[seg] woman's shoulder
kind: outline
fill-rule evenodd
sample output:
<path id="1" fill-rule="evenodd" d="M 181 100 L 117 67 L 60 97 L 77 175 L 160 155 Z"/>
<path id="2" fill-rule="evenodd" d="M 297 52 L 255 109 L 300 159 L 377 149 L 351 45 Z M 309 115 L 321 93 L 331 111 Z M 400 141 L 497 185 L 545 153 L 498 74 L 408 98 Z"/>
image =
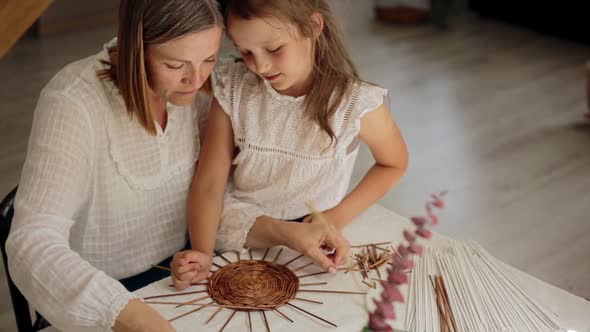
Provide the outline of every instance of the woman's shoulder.
<path id="1" fill-rule="evenodd" d="M 104 57 L 104 50 L 99 53 L 73 62 L 65 66 L 54 75 L 41 91 L 40 102 L 43 102 L 44 97 L 48 97 L 61 100 L 65 103 L 72 104 L 89 111 L 97 110 L 104 106 L 109 104 L 108 100 L 111 96 L 116 95 L 116 86 L 106 78 L 102 78 L 99 73 L 107 67 L 105 63 L 101 61 Z"/>
<path id="2" fill-rule="evenodd" d="M 115 89 L 114 84 L 107 79 L 101 77 L 100 72 L 108 68 L 107 62 L 109 57 L 107 48 L 112 46 L 116 39 L 114 39 L 103 46 L 101 50 L 97 53 L 70 63 L 65 66 L 54 75 L 44 88 L 44 91 L 49 91 L 63 95 L 67 95 L 71 99 L 84 103 L 89 99 L 104 98 L 110 94 L 104 94 L 104 90 L 108 88 Z"/>
<path id="3" fill-rule="evenodd" d="M 73 90 L 79 90 L 87 92 L 92 91 L 91 86 L 98 84 L 98 77 L 96 74 L 97 61 L 96 54 L 76 61 L 69 64 L 64 67 L 55 74 L 45 86 L 43 90 L 49 90 L 66 94 Z"/>
<path id="4" fill-rule="evenodd" d="M 96 126 L 92 123 L 102 123 L 99 119 L 105 114 L 104 110 L 110 107 L 109 96 L 113 95 L 108 90 L 108 85 L 104 84 L 103 79 L 99 78 L 97 72 L 103 66 L 95 55 L 73 62 L 65 66 L 54 75 L 41 91 L 35 112 L 37 120 L 42 122 L 57 123 L 71 122 L 83 125 L 87 128 Z"/>
<path id="5" fill-rule="evenodd" d="M 58 101 L 62 104 L 71 106 L 88 112 L 93 113 L 108 104 L 107 97 L 109 95 L 97 74 L 96 69 L 96 59 L 92 56 L 69 64 L 56 73 L 43 89 L 39 99 L 39 104 L 49 100 Z"/>

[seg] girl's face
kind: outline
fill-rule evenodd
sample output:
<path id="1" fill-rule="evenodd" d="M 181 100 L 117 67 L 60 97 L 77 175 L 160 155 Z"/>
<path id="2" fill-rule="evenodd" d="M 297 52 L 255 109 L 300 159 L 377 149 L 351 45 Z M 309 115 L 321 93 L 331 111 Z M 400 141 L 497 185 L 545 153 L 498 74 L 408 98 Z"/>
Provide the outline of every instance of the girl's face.
<path id="1" fill-rule="evenodd" d="M 284 95 L 299 96 L 306 94 L 309 89 L 312 78 L 313 62 L 313 42 L 312 38 L 302 36 L 293 24 L 286 24 L 273 17 L 244 19 L 230 15 L 227 24 L 228 32 L 235 45 L 242 55 L 244 61 L 249 69 L 263 79 L 267 80 L 275 90 Z"/>
<path id="2" fill-rule="evenodd" d="M 169 102 L 176 105 L 188 105 L 192 103 L 198 90 L 208 78 L 216 62 L 221 39 L 222 29 L 217 26 L 209 29 L 190 34 L 159 44 L 148 45 L 145 50 L 146 63 L 149 85 L 154 95 L 155 99 L 161 102 Z"/>

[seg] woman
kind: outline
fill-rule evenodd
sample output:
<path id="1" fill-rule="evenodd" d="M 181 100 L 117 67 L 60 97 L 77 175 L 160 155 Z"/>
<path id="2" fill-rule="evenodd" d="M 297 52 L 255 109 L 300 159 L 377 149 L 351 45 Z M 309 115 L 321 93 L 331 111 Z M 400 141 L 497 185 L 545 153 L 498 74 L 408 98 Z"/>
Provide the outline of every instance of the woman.
<path id="1" fill-rule="evenodd" d="M 33 306 L 58 329 L 64 331 L 174 331 L 170 323 L 130 292 L 162 277 L 147 270 L 186 246 L 186 198 L 199 150 L 198 119 L 196 95 L 213 70 L 220 44 L 222 20 L 215 0 L 121 0 L 118 38 L 97 55 L 72 63 L 59 72 L 42 91 L 37 105 L 25 163 L 15 204 L 15 215 L 7 246 L 9 268 L 13 280 Z M 194 260 L 208 266 L 208 258 L 204 255 Z"/>

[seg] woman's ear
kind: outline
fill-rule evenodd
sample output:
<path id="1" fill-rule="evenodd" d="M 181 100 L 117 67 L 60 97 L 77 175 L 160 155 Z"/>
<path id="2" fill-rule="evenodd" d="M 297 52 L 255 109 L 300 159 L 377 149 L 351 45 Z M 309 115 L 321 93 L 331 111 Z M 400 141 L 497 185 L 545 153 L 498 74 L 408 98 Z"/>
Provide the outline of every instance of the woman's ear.
<path id="1" fill-rule="evenodd" d="M 310 18 L 312 25 L 313 32 L 313 36 L 316 38 L 320 36 L 323 30 L 324 26 L 324 20 L 322 15 L 318 12 L 314 12 L 311 16 Z"/>

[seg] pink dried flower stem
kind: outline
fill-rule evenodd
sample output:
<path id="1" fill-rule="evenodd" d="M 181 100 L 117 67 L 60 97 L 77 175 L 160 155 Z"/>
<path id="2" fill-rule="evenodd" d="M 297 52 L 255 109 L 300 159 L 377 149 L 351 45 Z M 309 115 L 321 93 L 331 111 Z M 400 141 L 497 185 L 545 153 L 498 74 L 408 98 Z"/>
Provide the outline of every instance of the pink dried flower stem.
<path id="1" fill-rule="evenodd" d="M 433 194 L 425 205 L 426 217 L 412 217 L 411 220 L 416 227 L 413 231 L 403 230 L 404 241 L 397 248 L 399 255 L 394 258 L 390 266 L 387 270 L 387 279 L 380 281 L 383 288 L 380 299 L 373 300 L 377 308 L 369 315 L 368 327 L 363 330 L 375 332 L 392 332 L 393 328 L 385 320 L 395 320 L 396 317 L 393 305 L 394 302 L 404 303 L 404 298 L 398 286 L 408 283 L 407 269 L 412 269 L 414 265 L 409 256 L 413 254 L 422 255 L 425 248 L 416 242 L 417 237 L 428 239 L 432 236 L 432 232 L 428 228 L 438 224 L 438 218 L 434 213 L 434 209 L 443 209 L 445 205 L 443 199 L 446 194 L 446 191 L 437 194 Z"/>

